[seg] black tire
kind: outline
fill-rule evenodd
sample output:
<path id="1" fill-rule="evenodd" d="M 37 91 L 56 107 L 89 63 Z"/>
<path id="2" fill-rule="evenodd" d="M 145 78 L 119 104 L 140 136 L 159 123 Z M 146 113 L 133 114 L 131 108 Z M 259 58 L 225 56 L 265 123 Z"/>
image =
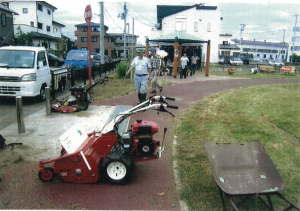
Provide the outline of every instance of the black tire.
<path id="1" fill-rule="evenodd" d="M 46 85 L 42 85 L 41 90 L 40 88 L 40 93 L 38 97 L 41 102 L 45 101 L 46 99 L 46 90 L 45 89 Z"/>
<path id="2" fill-rule="evenodd" d="M 89 108 L 89 104 L 86 100 L 82 100 L 78 102 L 78 106 L 80 110 L 87 110 L 88 106 Z"/>
<path id="3" fill-rule="evenodd" d="M 46 174 L 44 173 L 43 175 L 41 171 L 38 172 L 38 176 L 41 181 L 44 182 L 48 182 L 52 180 L 53 180 L 54 176 L 53 168 L 49 167 L 45 167 Z"/>
<path id="4" fill-rule="evenodd" d="M 134 173 L 134 164 L 128 156 L 123 154 L 123 153 L 116 151 L 118 152 L 114 152 L 102 160 L 101 169 L 101 175 L 102 175 L 104 179 L 109 180 L 110 184 L 114 184 L 123 185 L 127 183 L 133 175 Z"/>

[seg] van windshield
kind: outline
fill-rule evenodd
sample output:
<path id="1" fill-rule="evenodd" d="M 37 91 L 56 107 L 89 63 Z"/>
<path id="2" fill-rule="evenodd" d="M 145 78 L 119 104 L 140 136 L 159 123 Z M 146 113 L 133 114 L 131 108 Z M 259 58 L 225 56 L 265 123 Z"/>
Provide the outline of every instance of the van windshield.
<path id="1" fill-rule="evenodd" d="M 0 67 L 13 68 L 34 68 L 35 54 L 35 52 L 34 51 L 22 50 L 16 50 L 0 49 Z"/>
<path id="2" fill-rule="evenodd" d="M 66 60 L 68 61 L 72 60 L 71 61 L 73 60 L 74 61 L 87 61 L 88 55 L 88 53 L 82 52 L 74 52 L 70 51 L 67 55 Z"/>

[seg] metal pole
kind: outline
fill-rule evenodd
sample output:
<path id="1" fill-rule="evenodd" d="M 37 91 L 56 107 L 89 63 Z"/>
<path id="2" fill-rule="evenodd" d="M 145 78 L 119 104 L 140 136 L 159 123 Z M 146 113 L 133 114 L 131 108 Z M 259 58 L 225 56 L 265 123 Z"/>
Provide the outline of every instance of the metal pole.
<path id="1" fill-rule="evenodd" d="M 88 26 L 88 41 L 89 57 L 89 68 L 88 66 L 89 72 L 89 87 L 91 87 L 91 24 L 89 21 Z"/>
<path id="2" fill-rule="evenodd" d="M 52 114 L 51 110 L 50 95 L 50 88 L 49 87 L 45 87 L 46 97 L 46 112 L 47 116 L 50 116 Z"/>
<path id="3" fill-rule="evenodd" d="M 132 30 L 132 44 L 131 42 L 132 50 L 132 60 L 134 57 L 134 53 L 133 48 L 134 42 L 133 44 L 134 40 L 134 19 L 133 17 Z M 133 79 L 132 78 L 133 78 L 132 75 L 132 70 L 131 72 L 131 83 Z"/>
<path id="4" fill-rule="evenodd" d="M 24 133 L 25 131 L 24 119 L 23 110 L 22 98 L 21 96 L 17 96 L 16 99 L 16 109 L 17 117 L 18 129 L 18 133 Z"/>
<path id="5" fill-rule="evenodd" d="M 281 54 L 284 55 L 283 52 L 284 41 L 285 33 L 285 29 L 283 30 L 284 32 L 283 38 L 282 49 Z"/>
<path id="6" fill-rule="evenodd" d="M 126 14 L 127 16 L 126 2 L 124 4 L 124 61 L 126 61 Z"/>
<path id="7" fill-rule="evenodd" d="M 210 40 L 208 40 L 207 47 L 207 53 L 206 68 L 206 75 L 204 75 L 208 77 L 209 75 L 209 70 L 210 56 L 210 46 L 211 48 L 210 44 Z"/>
<path id="8" fill-rule="evenodd" d="M 175 37 L 174 51 L 174 55 L 173 68 L 173 77 L 176 78 L 177 74 L 177 60 L 178 54 L 177 56 L 176 50 L 178 50 L 178 37 Z"/>
<path id="9" fill-rule="evenodd" d="M 101 71 L 100 69 L 101 73 L 103 71 L 104 57 L 104 38 L 105 34 L 104 19 L 104 13 L 103 9 L 104 7 L 104 3 L 102 2 L 100 2 L 100 49 L 101 65 Z"/>
<path id="10" fill-rule="evenodd" d="M 295 15 L 296 19 L 295 24 L 295 28 L 292 30 L 294 31 L 293 42 L 292 55 L 292 57 L 294 53 L 294 49 L 295 35 L 296 31 L 297 19 L 298 15 Z M 293 62 L 291 57 L 291 64 Z"/>

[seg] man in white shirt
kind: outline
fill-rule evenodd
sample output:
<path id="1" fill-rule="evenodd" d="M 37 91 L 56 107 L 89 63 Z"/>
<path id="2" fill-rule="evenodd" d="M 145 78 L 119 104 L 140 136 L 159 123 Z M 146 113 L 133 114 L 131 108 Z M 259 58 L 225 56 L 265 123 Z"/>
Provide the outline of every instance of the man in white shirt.
<path id="1" fill-rule="evenodd" d="M 182 79 L 183 75 L 185 79 L 186 77 L 187 67 L 187 63 L 189 60 L 186 55 L 186 54 L 185 52 L 183 58 L 182 56 L 180 60 L 181 62 L 181 66 L 180 79 Z"/>
<path id="2" fill-rule="evenodd" d="M 151 67 L 152 69 L 150 62 L 148 58 L 144 56 L 144 52 L 143 49 L 137 49 L 137 52 L 138 56 L 134 58 L 129 69 L 126 73 L 127 76 L 135 67 L 135 73 L 134 80 L 137 93 L 138 93 L 139 103 L 143 102 L 146 100 L 147 90 L 147 82 L 149 77 L 149 80 L 152 80 L 151 73 Z"/>
<path id="3" fill-rule="evenodd" d="M 190 76 L 194 75 L 195 71 L 197 67 L 197 60 L 199 60 L 199 58 L 195 52 L 194 54 L 191 58 L 191 64 L 192 62 L 191 67 L 191 71 Z"/>

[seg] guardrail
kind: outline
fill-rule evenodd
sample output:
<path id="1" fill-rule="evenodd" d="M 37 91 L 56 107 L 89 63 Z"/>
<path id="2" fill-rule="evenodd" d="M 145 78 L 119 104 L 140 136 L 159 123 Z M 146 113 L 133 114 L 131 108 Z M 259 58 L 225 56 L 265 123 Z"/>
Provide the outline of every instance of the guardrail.
<path id="1" fill-rule="evenodd" d="M 62 66 L 61 68 L 53 69 L 51 71 L 51 95 L 52 99 L 55 99 L 55 94 L 62 91 L 67 90 L 75 85 L 75 80 L 79 82 L 79 84 L 81 80 L 86 86 L 86 82 L 89 78 L 89 69 L 86 65 L 82 68 L 74 68 L 70 65 L 65 65 L 67 66 Z M 99 73 L 100 77 L 104 73 L 105 75 L 116 69 L 116 65 L 121 62 L 118 60 L 119 61 L 114 61 L 109 63 L 101 64 L 93 66 L 92 67 L 91 71 L 93 80 L 94 80 L 97 73 Z"/>

